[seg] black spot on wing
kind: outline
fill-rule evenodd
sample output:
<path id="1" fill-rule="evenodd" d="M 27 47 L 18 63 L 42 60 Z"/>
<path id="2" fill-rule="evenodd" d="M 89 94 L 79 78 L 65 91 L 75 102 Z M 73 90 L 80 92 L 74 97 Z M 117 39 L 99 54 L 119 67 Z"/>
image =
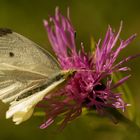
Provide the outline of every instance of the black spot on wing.
<path id="1" fill-rule="evenodd" d="M 14 57 L 14 53 L 13 52 L 9 52 L 9 56 L 12 57 Z"/>
<path id="2" fill-rule="evenodd" d="M 0 37 L 5 35 L 13 33 L 12 32 L 12 30 L 7 28 L 0 28 Z"/>

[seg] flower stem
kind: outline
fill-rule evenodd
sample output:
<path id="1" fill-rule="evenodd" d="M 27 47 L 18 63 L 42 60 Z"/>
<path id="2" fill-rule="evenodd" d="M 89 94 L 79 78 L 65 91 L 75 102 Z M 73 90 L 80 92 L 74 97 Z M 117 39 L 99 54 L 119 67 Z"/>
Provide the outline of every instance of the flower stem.
<path id="1" fill-rule="evenodd" d="M 123 124 L 128 128 L 129 128 L 130 131 L 133 131 L 140 134 L 140 128 L 135 122 L 131 120 L 126 117 L 116 109 L 108 108 L 106 110 L 105 108 L 106 115 L 110 118 L 111 118 L 114 123 L 118 123 L 119 122 Z"/>

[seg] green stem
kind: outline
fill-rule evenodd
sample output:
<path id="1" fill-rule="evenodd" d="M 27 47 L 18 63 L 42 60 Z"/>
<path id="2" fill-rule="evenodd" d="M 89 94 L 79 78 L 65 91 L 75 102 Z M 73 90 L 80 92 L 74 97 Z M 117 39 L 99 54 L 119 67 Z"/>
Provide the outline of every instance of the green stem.
<path id="1" fill-rule="evenodd" d="M 116 109 L 108 108 L 105 110 L 107 114 L 106 115 L 113 120 L 114 123 L 118 123 L 119 122 L 123 124 L 128 128 L 129 128 L 130 131 L 132 131 L 136 132 L 140 134 L 140 127 L 133 121 L 132 121 L 124 116 L 124 115 L 117 110 Z"/>

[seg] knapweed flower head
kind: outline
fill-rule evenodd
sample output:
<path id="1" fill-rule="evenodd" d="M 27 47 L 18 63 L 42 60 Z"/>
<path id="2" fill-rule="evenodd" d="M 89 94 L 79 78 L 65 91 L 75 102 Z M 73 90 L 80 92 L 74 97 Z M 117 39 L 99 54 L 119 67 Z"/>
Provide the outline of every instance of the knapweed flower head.
<path id="1" fill-rule="evenodd" d="M 104 109 L 108 107 L 124 110 L 128 104 L 124 102 L 121 96 L 121 93 L 115 92 L 114 88 L 116 88 L 126 81 L 131 75 L 126 76 L 118 81 L 117 83 L 113 83 L 112 76 L 114 74 L 123 71 L 129 71 L 129 67 L 123 66 L 123 64 L 133 57 L 128 57 L 116 63 L 116 60 L 120 52 L 134 39 L 136 35 L 133 35 L 126 40 L 119 40 L 119 36 L 122 28 L 122 23 L 118 32 L 113 32 L 111 26 L 108 27 L 107 32 L 103 41 L 99 40 L 93 53 L 92 52 L 86 53 L 84 49 L 83 43 L 82 42 L 80 48 L 79 52 L 76 47 L 75 38 L 75 30 L 73 27 L 68 14 L 67 17 L 63 16 L 60 12 L 58 8 L 56 8 L 55 16 L 51 17 L 49 21 L 44 20 L 44 24 L 47 31 L 49 40 L 54 51 L 61 66 L 62 70 L 66 70 L 73 69 L 77 70 L 76 74 L 74 75 L 62 89 L 56 92 L 45 97 L 44 100 L 45 103 L 39 105 L 45 110 L 47 119 L 41 126 L 41 128 L 45 128 L 52 124 L 58 116 L 62 116 L 63 118 L 61 122 L 62 129 L 67 123 L 76 118 L 82 113 L 82 108 L 93 109 L 100 113 L 102 113 Z M 118 46 L 118 39 L 120 44 Z"/>

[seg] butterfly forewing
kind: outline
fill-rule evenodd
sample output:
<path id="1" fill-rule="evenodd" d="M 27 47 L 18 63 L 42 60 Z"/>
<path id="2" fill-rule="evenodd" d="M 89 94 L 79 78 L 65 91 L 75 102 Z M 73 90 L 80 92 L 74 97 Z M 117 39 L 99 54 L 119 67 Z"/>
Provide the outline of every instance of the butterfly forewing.
<path id="1" fill-rule="evenodd" d="M 42 74 L 49 75 L 54 72 L 58 71 L 59 67 L 57 63 L 53 57 L 46 51 L 44 50 L 36 44 L 23 36 L 13 32 L 14 33 L 9 33 L 0 37 L 0 63 L 6 63 L 26 69 L 42 73 Z"/>
<path id="2" fill-rule="evenodd" d="M 10 30 L 4 29 L 0 29 L 0 99 L 1 99 L 5 102 L 11 102 L 21 94 L 22 94 L 27 91 L 44 84 L 54 76 L 52 75 L 56 75 L 60 70 L 59 66 L 56 60 L 46 51 L 41 48 L 36 44 L 23 36 L 18 34 L 14 32 L 10 32 Z"/>

